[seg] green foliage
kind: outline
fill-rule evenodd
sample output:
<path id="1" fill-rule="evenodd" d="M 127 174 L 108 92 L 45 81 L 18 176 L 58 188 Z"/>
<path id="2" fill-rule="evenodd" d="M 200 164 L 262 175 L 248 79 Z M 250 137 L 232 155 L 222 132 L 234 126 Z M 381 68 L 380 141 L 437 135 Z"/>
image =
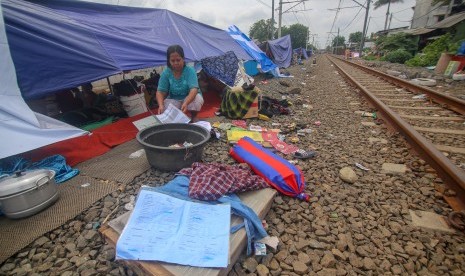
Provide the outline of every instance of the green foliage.
<path id="1" fill-rule="evenodd" d="M 284 36 L 288 34 L 290 35 L 292 44 L 292 48 L 296 48 L 301 47 L 305 48 L 307 42 L 308 34 L 308 27 L 305 26 L 301 24 L 297 23 L 297 24 L 290 25 L 289 27 L 285 26 L 281 28 L 281 35 Z"/>
<path id="2" fill-rule="evenodd" d="M 378 58 L 374 55 L 364 55 L 362 58 L 369 61 L 377 60 Z"/>
<path id="3" fill-rule="evenodd" d="M 349 42 L 352 42 L 357 43 L 361 42 L 362 34 L 362 32 L 358 31 L 359 32 L 351 33 L 349 36 Z"/>
<path id="4" fill-rule="evenodd" d="M 450 51 L 452 49 L 454 54 L 458 48 L 458 43 L 457 48 L 453 49 L 451 47 L 456 47 L 455 44 L 456 42 L 451 41 L 451 35 L 448 33 L 437 39 L 433 42 L 429 44 L 423 49 L 422 54 L 418 54 L 414 57 L 405 63 L 409 66 L 418 66 L 423 67 L 436 65 L 441 53 Z"/>
<path id="5" fill-rule="evenodd" d="M 338 36 L 334 37 L 332 41 L 332 45 L 333 47 L 340 46 L 344 46 L 345 42 L 345 37 L 343 36 Z"/>
<path id="6" fill-rule="evenodd" d="M 390 3 L 391 4 L 397 3 L 401 3 L 404 1 L 402 0 L 376 0 L 378 1 L 374 2 L 374 9 L 376 9 L 382 6 Z"/>
<path id="7" fill-rule="evenodd" d="M 404 49 L 408 52 L 413 53 L 415 52 L 418 46 L 417 42 L 417 38 L 402 33 L 392 35 L 384 36 L 379 37 L 375 42 L 375 44 L 378 50 L 385 53 L 397 50 L 398 49 Z"/>
<path id="8" fill-rule="evenodd" d="M 448 5 L 450 1 L 451 0 L 433 0 L 432 3 L 432 5 L 437 5 L 435 4 L 441 3 L 441 5 Z"/>
<path id="9" fill-rule="evenodd" d="M 412 54 L 403 49 L 399 49 L 388 53 L 385 57 L 386 61 L 388 61 L 392 63 L 398 63 L 403 64 L 408 60 L 412 58 Z"/>
<path id="10" fill-rule="evenodd" d="M 310 50 L 311 49 L 315 50 L 318 48 L 316 46 L 310 43 L 307 45 L 307 49 Z"/>
<path id="11" fill-rule="evenodd" d="M 267 19 L 267 20 L 262 19 L 254 23 L 250 29 L 249 34 L 250 38 L 260 40 L 258 41 L 263 42 L 269 40 L 274 29 L 271 19 Z"/>

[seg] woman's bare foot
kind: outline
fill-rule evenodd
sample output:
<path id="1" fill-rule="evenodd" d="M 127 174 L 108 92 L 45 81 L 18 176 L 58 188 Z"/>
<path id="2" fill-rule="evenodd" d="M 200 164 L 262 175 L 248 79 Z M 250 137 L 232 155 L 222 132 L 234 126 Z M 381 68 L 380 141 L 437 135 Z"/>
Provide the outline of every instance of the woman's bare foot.
<path id="1" fill-rule="evenodd" d="M 197 113 L 199 112 L 195 111 L 190 111 L 191 115 L 191 119 L 190 123 L 195 123 L 199 121 L 198 117 L 197 119 Z"/>

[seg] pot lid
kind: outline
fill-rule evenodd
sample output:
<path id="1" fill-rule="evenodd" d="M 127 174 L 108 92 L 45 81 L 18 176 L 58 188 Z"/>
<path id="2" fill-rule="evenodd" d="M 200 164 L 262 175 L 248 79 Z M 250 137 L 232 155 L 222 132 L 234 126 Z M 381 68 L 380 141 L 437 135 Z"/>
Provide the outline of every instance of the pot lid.
<path id="1" fill-rule="evenodd" d="M 0 178 L 0 197 L 8 196 L 36 187 L 43 185 L 49 182 L 55 175 L 55 171 L 51 170 L 41 169 L 36 170 L 24 171 L 23 172 L 19 171 L 14 174 L 4 178 Z"/>

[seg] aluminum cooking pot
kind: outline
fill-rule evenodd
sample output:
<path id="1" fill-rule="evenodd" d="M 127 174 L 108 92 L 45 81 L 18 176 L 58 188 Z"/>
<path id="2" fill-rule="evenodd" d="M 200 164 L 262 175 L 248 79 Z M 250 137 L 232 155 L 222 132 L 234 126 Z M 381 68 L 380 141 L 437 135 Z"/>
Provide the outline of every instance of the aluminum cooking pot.
<path id="1" fill-rule="evenodd" d="M 13 175 L 6 177 L 0 178 L 0 207 L 2 211 L 7 217 L 15 219 L 34 215 L 52 204 L 58 199 L 58 195 L 57 186 L 54 179 L 55 173 L 53 170 L 40 169 L 22 172 L 18 172 Z"/>

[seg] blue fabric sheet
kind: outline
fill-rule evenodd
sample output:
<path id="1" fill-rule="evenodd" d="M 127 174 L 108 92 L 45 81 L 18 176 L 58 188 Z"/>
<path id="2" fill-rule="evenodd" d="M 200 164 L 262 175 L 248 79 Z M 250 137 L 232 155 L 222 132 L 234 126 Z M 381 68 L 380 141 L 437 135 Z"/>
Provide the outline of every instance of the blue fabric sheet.
<path id="1" fill-rule="evenodd" d="M 231 233 L 234 233 L 243 227 L 245 227 L 248 241 L 247 246 L 247 253 L 248 255 L 252 254 L 252 246 L 253 242 L 261 239 L 267 236 L 266 230 L 264 229 L 260 219 L 252 209 L 242 203 L 239 197 L 235 194 L 228 194 L 230 195 L 223 196 L 216 201 L 201 201 L 213 204 L 224 203 L 230 203 L 232 213 L 243 218 L 244 222 L 231 228 Z M 155 187 L 156 190 L 170 195 L 184 200 L 195 201 L 188 196 L 189 178 L 181 175 L 176 177 L 165 185 L 160 187 Z"/>
<path id="2" fill-rule="evenodd" d="M 79 174 L 79 169 L 72 169 L 66 162 L 65 158 L 61 155 L 54 155 L 41 160 L 37 162 L 32 163 L 24 158 L 15 156 L 13 157 L 2 159 L 0 163 L 0 175 L 10 175 L 18 171 L 38 169 L 47 169 L 55 171 L 55 179 L 54 177 L 56 183 L 61 183 Z"/>
<path id="3" fill-rule="evenodd" d="M 231 51 L 221 56 L 212 57 L 206 58 L 201 60 L 201 64 L 203 69 L 209 75 L 223 82 L 229 86 L 234 86 L 238 69 L 239 69 L 238 60 L 234 52 Z"/>

